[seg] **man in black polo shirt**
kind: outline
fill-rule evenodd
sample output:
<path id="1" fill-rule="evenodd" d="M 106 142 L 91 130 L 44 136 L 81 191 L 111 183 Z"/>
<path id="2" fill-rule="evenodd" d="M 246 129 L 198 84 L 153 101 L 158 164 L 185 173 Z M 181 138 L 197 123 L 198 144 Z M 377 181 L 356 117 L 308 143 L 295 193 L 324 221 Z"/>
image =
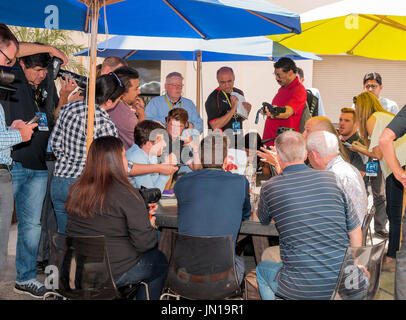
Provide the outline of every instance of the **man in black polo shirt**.
<path id="1" fill-rule="evenodd" d="M 234 92 L 242 96 L 244 95 L 242 91 L 234 87 L 235 76 L 231 67 L 222 67 L 217 72 L 217 78 L 219 85 L 209 96 L 206 101 L 205 106 L 208 119 L 208 128 L 213 130 L 220 129 L 226 133 L 232 141 L 235 140 L 240 140 L 243 136 L 242 123 L 245 119 L 237 114 L 237 108 L 238 98 L 231 93 Z M 249 114 L 252 105 L 247 102 L 242 102 L 243 106 Z M 244 142 L 242 139 L 241 143 L 236 143 L 240 148 L 244 148 Z M 237 139 L 233 137 L 237 135 Z"/>
<path id="2" fill-rule="evenodd" d="M 385 129 L 379 139 L 379 147 L 380 147 L 384 158 L 392 171 L 395 178 L 402 184 L 404 189 L 406 186 L 406 178 L 405 163 L 399 163 L 395 150 L 394 141 L 406 134 L 406 104 L 393 119 Z M 400 249 L 397 253 L 396 258 L 395 283 L 395 300 L 406 300 L 406 237 L 405 220 L 406 216 L 402 212 L 401 239 Z"/>

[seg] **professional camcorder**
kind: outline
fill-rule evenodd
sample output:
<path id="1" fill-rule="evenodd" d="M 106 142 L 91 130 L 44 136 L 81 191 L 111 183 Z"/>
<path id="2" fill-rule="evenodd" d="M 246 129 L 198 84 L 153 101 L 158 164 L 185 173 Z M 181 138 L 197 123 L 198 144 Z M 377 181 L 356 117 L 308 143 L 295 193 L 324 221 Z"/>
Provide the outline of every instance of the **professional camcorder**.
<path id="1" fill-rule="evenodd" d="M 61 65 L 63 62 L 62 60 L 56 57 L 54 57 L 52 61 L 53 77 L 54 81 L 57 77 L 61 77 L 63 79 L 67 78 L 74 79 L 78 85 L 81 89 L 85 90 L 87 85 L 88 79 L 86 76 L 79 75 L 70 71 L 60 69 Z"/>
<path id="2" fill-rule="evenodd" d="M 264 116 L 266 113 L 266 107 L 273 116 L 277 116 L 282 113 L 286 112 L 286 107 L 282 107 L 274 106 L 266 102 L 262 102 L 262 107 L 258 110 L 256 115 L 255 124 L 257 124 L 259 120 L 259 115 L 261 112 Z"/>
<path id="3" fill-rule="evenodd" d="M 276 132 L 276 136 L 274 138 L 270 138 L 262 140 L 261 143 L 264 144 L 272 140 L 276 139 L 276 137 L 277 137 L 281 134 L 287 131 L 294 131 L 294 128 L 284 127 L 278 127 L 277 131 Z"/>
<path id="4" fill-rule="evenodd" d="M 161 196 L 161 192 L 159 188 L 146 188 L 142 186 L 141 187 L 139 190 L 140 193 L 143 198 L 147 208 L 148 211 L 149 209 L 149 204 L 157 203 L 160 200 Z"/>

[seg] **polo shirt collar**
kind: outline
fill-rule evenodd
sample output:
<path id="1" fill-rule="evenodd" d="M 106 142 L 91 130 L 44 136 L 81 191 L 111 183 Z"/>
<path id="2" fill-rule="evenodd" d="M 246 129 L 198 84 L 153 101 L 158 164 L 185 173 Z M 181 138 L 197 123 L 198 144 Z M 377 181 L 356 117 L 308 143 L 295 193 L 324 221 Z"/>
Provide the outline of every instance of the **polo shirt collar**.
<path id="1" fill-rule="evenodd" d="M 338 156 L 337 156 L 331 160 L 330 160 L 325 169 L 326 170 L 330 170 L 335 164 L 339 162 L 344 161 L 339 154 Z"/>
<path id="2" fill-rule="evenodd" d="M 165 94 L 169 102 L 174 106 L 178 104 L 182 101 L 182 96 L 174 103 L 169 97 L 167 93 Z"/>
<path id="3" fill-rule="evenodd" d="M 294 164 L 296 165 L 291 165 L 283 169 L 283 173 L 296 172 L 308 169 L 308 167 L 304 164 Z"/>
<path id="4" fill-rule="evenodd" d="M 300 82 L 297 76 L 296 77 L 289 85 L 284 88 L 289 89 L 293 87 L 298 85 L 299 83 L 300 85 Z"/>

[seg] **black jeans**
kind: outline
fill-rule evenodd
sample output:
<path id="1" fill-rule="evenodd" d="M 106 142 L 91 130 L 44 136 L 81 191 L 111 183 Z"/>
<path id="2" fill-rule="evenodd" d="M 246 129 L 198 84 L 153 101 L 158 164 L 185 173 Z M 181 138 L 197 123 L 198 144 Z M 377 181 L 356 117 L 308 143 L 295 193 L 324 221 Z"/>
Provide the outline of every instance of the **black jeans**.
<path id="1" fill-rule="evenodd" d="M 403 195 L 403 186 L 391 173 L 386 179 L 386 211 L 388 216 L 389 224 L 389 239 L 387 256 L 391 258 L 396 258 L 396 253 L 399 249 L 401 226 L 402 207 Z"/>

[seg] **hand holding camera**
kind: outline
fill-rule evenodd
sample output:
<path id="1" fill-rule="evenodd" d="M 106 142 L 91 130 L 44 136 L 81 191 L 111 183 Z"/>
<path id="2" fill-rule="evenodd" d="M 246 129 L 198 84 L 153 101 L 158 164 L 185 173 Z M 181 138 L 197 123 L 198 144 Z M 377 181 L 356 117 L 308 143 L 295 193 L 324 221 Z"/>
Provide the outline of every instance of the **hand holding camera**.
<path id="1" fill-rule="evenodd" d="M 263 102 L 262 105 L 262 107 L 258 110 L 256 115 L 255 124 L 257 124 L 259 120 L 259 114 L 265 115 L 273 119 L 281 114 L 286 112 L 286 107 L 282 107 L 274 106 L 270 104 L 267 102 Z"/>

